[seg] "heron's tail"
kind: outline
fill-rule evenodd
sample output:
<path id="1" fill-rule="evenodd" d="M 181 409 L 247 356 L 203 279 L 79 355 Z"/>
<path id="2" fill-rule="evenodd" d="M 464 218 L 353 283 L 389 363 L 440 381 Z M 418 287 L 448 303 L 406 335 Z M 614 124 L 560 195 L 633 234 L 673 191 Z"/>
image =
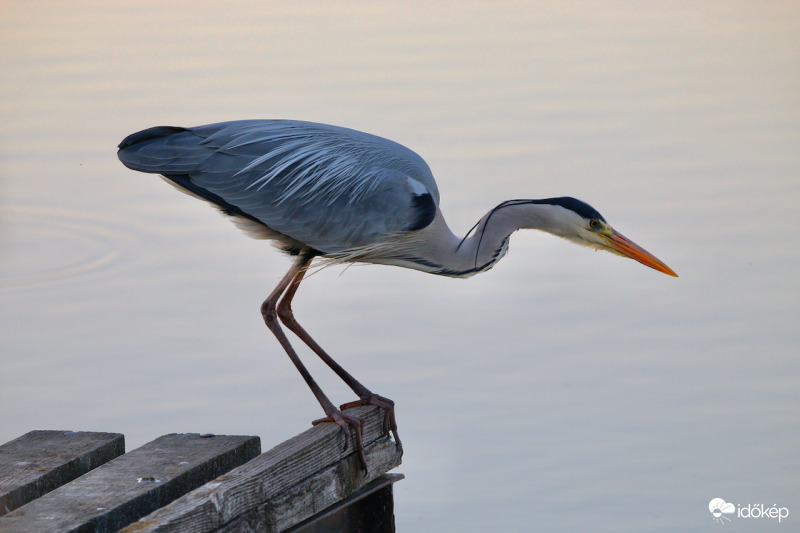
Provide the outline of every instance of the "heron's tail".
<path id="1" fill-rule="evenodd" d="M 207 151 L 198 146 L 200 140 L 187 128 L 168 126 L 158 126 L 143 130 L 128 136 L 118 145 L 118 157 L 125 166 L 134 170 L 145 172 L 163 174 L 182 174 L 194 170 L 201 161 L 207 157 Z"/>
<path id="2" fill-rule="evenodd" d="M 150 141 L 185 131 L 189 131 L 186 128 L 170 126 L 156 126 L 132 134 L 126 137 L 118 146 L 119 150 L 145 142 Z"/>

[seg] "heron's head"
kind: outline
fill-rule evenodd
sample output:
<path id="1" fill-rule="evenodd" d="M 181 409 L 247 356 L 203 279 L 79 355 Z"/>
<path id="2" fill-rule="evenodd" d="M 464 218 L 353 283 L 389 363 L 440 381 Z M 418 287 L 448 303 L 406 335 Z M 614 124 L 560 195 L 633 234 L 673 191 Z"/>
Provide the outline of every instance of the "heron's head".
<path id="1" fill-rule="evenodd" d="M 549 231 L 575 243 L 610 252 L 633 259 L 649 267 L 666 274 L 677 277 L 676 273 L 664 263 L 610 226 L 599 212 L 584 202 L 573 198 L 566 197 L 548 199 L 541 202 L 554 206 Z"/>

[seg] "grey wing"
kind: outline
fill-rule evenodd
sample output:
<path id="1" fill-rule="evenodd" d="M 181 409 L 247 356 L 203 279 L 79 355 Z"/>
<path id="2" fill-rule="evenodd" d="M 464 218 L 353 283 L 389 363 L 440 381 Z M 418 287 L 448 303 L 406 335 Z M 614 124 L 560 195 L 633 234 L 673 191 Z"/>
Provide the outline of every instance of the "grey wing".
<path id="1" fill-rule="evenodd" d="M 391 235 L 423 228 L 433 220 L 439 200 L 438 190 L 428 165 L 414 152 L 394 142 L 354 130 L 306 122 L 283 120 L 254 120 L 221 123 L 191 128 L 155 127 L 128 136 L 119 146 L 119 159 L 134 170 L 161 174 L 183 189 L 216 205 L 228 214 L 261 224 L 304 245 L 325 253 L 342 252 L 377 242 Z"/>

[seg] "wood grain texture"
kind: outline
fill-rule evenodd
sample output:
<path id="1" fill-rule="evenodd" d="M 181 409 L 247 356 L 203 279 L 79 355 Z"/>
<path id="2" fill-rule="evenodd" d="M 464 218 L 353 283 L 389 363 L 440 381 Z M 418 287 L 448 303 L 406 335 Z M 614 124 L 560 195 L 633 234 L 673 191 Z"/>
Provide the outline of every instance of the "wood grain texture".
<path id="1" fill-rule="evenodd" d="M 125 529 L 125 533 L 142 532 L 181 532 L 194 533 L 216 531 L 278 531 L 292 526 L 333 504 L 400 463 L 402 454 L 382 430 L 383 412 L 375 406 L 360 406 L 347 411 L 365 420 L 364 441 L 369 473 L 365 475 L 359 464 L 353 445 L 354 437 L 350 438 L 351 445 L 344 451 L 344 433 L 338 425 L 328 423 L 318 425 L 262 454 L 258 457 L 164 507 Z"/>
<path id="2" fill-rule="evenodd" d="M 118 433 L 61 431 L 55 430 L 46 431 L 36 430 L 0 446 L 0 517 L 5 514 L 69 482 L 124 453 L 124 436 Z"/>
<path id="3" fill-rule="evenodd" d="M 195 434 L 173 434 L 163 436 L 129 453 L 116 458 L 83 476 L 0 518 L 0 533 L 15 532 L 115 531 L 197 487 L 258 455 L 261 446 L 258 437 L 236 436 L 216 436 L 205 438 Z"/>
<path id="4" fill-rule="evenodd" d="M 395 533 L 393 484 L 406 476 L 402 474 L 385 474 L 365 485 L 346 498 L 307 520 L 285 531 L 285 533 L 331 533 L 352 532 Z"/>

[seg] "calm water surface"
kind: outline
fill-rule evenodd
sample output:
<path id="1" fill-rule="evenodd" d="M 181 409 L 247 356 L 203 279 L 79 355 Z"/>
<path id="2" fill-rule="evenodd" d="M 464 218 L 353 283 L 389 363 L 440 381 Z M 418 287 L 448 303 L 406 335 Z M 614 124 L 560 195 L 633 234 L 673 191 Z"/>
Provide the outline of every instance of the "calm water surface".
<path id="1" fill-rule="evenodd" d="M 707 507 L 710 499 L 788 507 L 792 515 L 783 522 L 732 517 L 737 531 L 796 531 L 800 509 L 800 327 L 800 211 L 800 9 L 795 2 L 545 3 L 305 3 L 286 7 L 208 2 L 6 2 L 0 21 L 0 443 L 34 429 L 123 431 L 129 450 L 170 431 L 259 434 L 266 449 L 307 428 L 320 408 L 261 321 L 258 308 L 290 263 L 263 242 L 248 239 L 210 208 L 171 189 L 157 178 L 127 171 L 116 159 L 115 146 L 126 134 L 157 124 L 191 125 L 241 118 L 299 118 L 362 129 L 399 141 L 425 156 L 438 180 L 444 212 L 453 231 L 465 233 L 484 212 L 506 198 L 573 195 L 593 204 L 614 226 L 671 265 L 682 276 L 676 280 L 609 254 L 594 253 L 533 231 L 514 235 L 509 256 L 490 272 L 465 281 L 382 267 L 328 269 L 308 278 L 296 301 L 296 312 L 321 343 L 366 384 L 395 400 L 406 452 L 396 495 L 398 531 L 710 531 L 719 529 Z M 351 393 L 305 352 L 301 353 L 334 401 L 351 400 Z"/>

